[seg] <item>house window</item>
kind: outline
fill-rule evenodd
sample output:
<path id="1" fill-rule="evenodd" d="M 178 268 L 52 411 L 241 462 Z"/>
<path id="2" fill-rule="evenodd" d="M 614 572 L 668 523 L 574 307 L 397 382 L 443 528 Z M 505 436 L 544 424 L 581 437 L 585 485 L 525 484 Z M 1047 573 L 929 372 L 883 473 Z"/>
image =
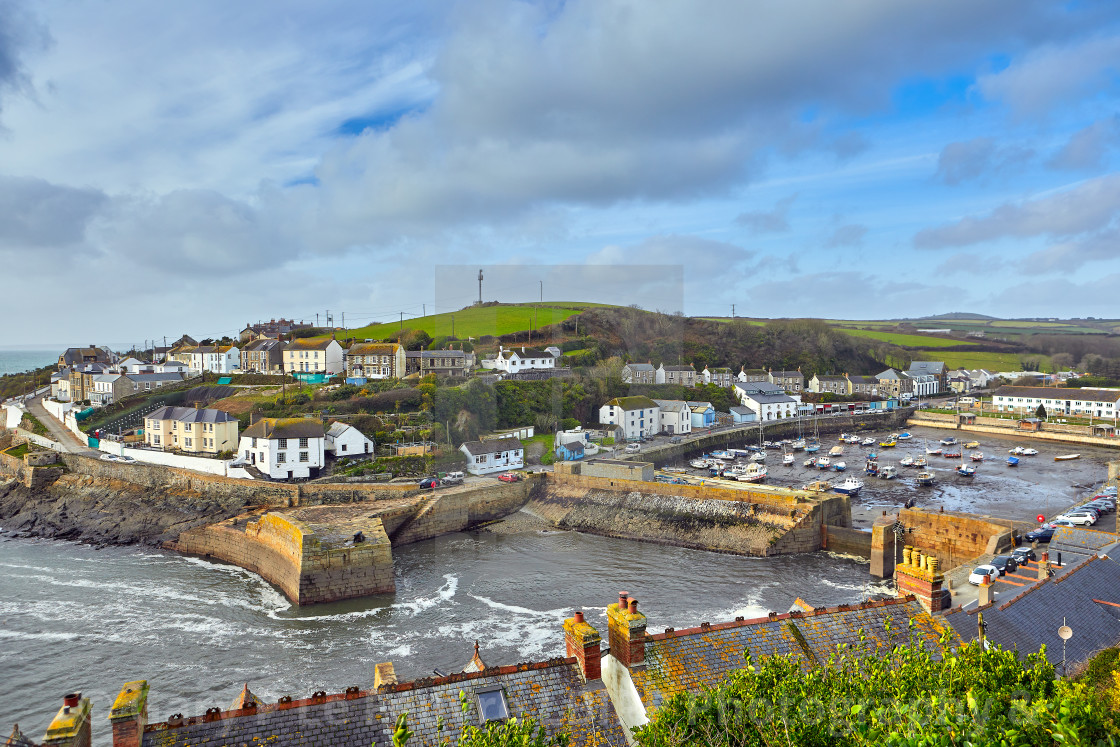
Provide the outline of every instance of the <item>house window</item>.
<path id="1" fill-rule="evenodd" d="M 185 441 L 185 446 L 187 447 L 191 447 L 192 445 L 192 439 L 190 438 L 186 438 Z"/>
<path id="2" fill-rule="evenodd" d="M 158 435 L 154 435 L 153 440 L 154 445 L 160 445 L 160 436 Z"/>
<path id="3" fill-rule="evenodd" d="M 281 452 L 277 454 L 277 463 L 284 463 L 286 460 L 286 454 L 282 452 Z"/>
<path id="4" fill-rule="evenodd" d="M 299 439 L 299 448 L 308 448 L 308 438 L 304 437 Z"/>
<path id="5" fill-rule="evenodd" d="M 286 449 L 288 445 L 287 443 L 288 439 L 284 438 L 279 438 L 277 445 L 279 449 Z"/>
<path id="6" fill-rule="evenodd" d="M 251 447 L 253 448 L 257 448 L 257 438 L 253 437 L 251 441 Z"/>
<path id="7" fill-rule="evenodd" d="M 309 462 L 309 454 L 305 451 L 301 451 L 299 454 L 299 462 Z"/>
<path id="8" fill-rule="evenodd" d="M 340 451 L 344 452 L 347 451 L 347 445 L 343 444 L 341 444 L 340 447 Z"/>
<path id="9" fill-rule="evenodd" d="M 480 721 L 484 724 L 490 721 L 503 721 L 511 718 L 504 690 L 501 686 L 497 686 L 476 691 L 476 697 Z"/>

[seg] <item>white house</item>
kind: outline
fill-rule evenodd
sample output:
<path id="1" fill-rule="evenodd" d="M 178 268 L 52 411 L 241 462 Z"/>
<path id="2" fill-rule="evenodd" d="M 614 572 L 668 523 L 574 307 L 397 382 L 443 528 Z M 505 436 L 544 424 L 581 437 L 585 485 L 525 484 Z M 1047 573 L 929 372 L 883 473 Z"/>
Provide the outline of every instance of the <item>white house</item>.
<path id="1" fill-rule="evenodd" d="M 132 357 L 127 357 L 119 362 L 117 365 L 121 372 L 126 373 L 138 373 L 142 367 L 148 365 Z"/>
<path id="2" fill-rule="evenodd" d="M 771 394 L 746 391 L 736 386 L 736 391 L 742 404 L 755 412 L 759 420 L 764 422 L 797 416 L 799 399 L 786 394 Z"/>
<path id="3" fill-rule="evenodd" d="M 501 347 L 494 363 L 494 368 L 509 373 L 516 373 L 521 371 L 539 369 L 550 369 L 555 368 L 556 358 L 546 350 L 523 347 L 507 350 Z"/>
<path id="4" fill-rule="evenodd" d="M 334 338 L 322 339 L 302 338 L 291 341 L 283 353 L 284 371 L 290 373 L 303 373 L 333 376 L 344 372 L 344 350 Z"/>
<path id="5" fill-rule="evenodd" d="M 627 440 L 635 440 L 656 435 L 661 428 L 658 404 L 654 400 L 643 396 L 629 396 L 612 399 L 600 408 L 600 423 L 621 426 Z"/>
<path id="6" fill-rule="evenodd" d="M 993 379 L 997 378 L 995 374 L 984 369 L 959 369 L 969 377 L 971 384 L 973 388 L 986 388 Z"/>
<path id="7" fill-rule="evenodd" d="M 993 395 L 993 405 L 997 411 L 1014 412 L 1032 416 L 1041 404 L 1050 416 L 1090 416 L 1114 420 L 1120 413 L 1120 389 L 1104 389 L 1002 386 Z"/>
<path id="8" fill-rule="evenodd" d="M 670 400 L 654 400 L 659 409 L 660 432 L 672 435 L 678 435 L 692 432 L 692 409 L 686 401 Z"/>
<path id="9" fill-rule="evenodd" d="M 325 451 L 335 457 L 341 457 L 373 454 L 375 449 L 375 442 L 356 428 L 340 421 L 334 421 L 325 433 Z"/>
<path id="10" fill-rule="evenodd" d="M 474 475 L 481 475 L 518 469 L 524 467 L 524 451 L 520 439 L 512 437 L 484 441 L 466 442 L 460 448 L 467 460 L 467 471 Z"/>
<path id="11" fill-rule="evenodd" d="M 925 397 L 937 394 L 941 389 L 941 379 L 938 375 L 931 373 L 920 373 L 913 371 L 906 371 L 901 375 L 906 376 L 913 382 L 913 394 L 918 397 Z"/>
<path id="12" fill-rule="evenodd" d="M 240 350 L 235 346 L 220 345 L 209 349 L 203 348 L 203 370 L 210 373 L 219 374 L 228 374 L 240 369 Z"/>
<path id="13" fill-rule="evenodd" d="M 322 425 L 318 420 L 302 418 L 262 418 L 245 429 L 240 439 L 238 452 L 241 460 L 247 462 L 272 479 L 292 479 L 316 477 L 325 462 L 325 435 Z"/>

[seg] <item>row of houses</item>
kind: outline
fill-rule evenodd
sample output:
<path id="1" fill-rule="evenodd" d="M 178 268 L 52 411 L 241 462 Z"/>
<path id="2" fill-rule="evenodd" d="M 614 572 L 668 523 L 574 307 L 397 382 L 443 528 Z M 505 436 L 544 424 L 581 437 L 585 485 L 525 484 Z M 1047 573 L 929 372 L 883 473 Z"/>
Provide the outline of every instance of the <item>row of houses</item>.
<path id="1" fill-rule="evenodd" d="M 61 402 L 88 402 L 95 406 L 104 406 L 130 395 L 150 391 L 183 382 L 189 375 L 186 367 L 176 362 L 161 364 L 145 364 L 131 357 L 110 363 L 91 361 L 69 363 L 51 374 L 51 396 Z"/>

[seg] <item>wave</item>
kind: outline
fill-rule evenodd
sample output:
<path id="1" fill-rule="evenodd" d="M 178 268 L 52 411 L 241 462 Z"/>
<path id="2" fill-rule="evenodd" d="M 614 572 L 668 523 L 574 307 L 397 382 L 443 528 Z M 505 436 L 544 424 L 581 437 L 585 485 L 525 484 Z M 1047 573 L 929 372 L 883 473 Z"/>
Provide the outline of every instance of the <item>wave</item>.
<path id="1" fill-rule="evenodd" d="M 32 632 L 29 632 L 0 629 L 0 638 L 5 638 L 22 640 L 72 641 L 78 639 L 81 635 L 77 633 Z"/>
<path id="2" fill-rule="evenodd" d="M 444 574 L 445 582 L 433 595 L 410 601 L 394 603 L 384 607 L 378 607 L 341 613 L 303 616 L 280 616 L 271 612 L 269 616 L 275 619 L 286 621 L 349 621 L 382 615 L 395 611 L 409 612 L 412 617 L 418 616 L 423 612 L 441 605 L 452 600 L 456 594 L 458 586 L 458 577 L 452 574 Z"/>
<path id="3" fill-rule="evenodd" d="M 540 611 L 522 607 L 496 602 L 486 597 L 470 594 L 470 597 L 492 608 L 514 613 L 515 614 L 542 617 L 556 618 L 569 612 L 569 608 L 564 608 L 546 611 Z"/>

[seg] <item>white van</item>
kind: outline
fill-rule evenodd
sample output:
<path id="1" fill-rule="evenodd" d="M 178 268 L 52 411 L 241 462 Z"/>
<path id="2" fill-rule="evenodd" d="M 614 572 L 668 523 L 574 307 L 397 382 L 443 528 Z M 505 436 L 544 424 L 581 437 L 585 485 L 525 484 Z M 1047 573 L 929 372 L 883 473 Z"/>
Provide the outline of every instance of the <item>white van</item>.
<path id="1" fill-rule="evenodd" d="M 960 405 L 968 405 L 970 406 L 976 403 L 976 398 L 969 396 L 959 397 L 958 401 Z"/>

